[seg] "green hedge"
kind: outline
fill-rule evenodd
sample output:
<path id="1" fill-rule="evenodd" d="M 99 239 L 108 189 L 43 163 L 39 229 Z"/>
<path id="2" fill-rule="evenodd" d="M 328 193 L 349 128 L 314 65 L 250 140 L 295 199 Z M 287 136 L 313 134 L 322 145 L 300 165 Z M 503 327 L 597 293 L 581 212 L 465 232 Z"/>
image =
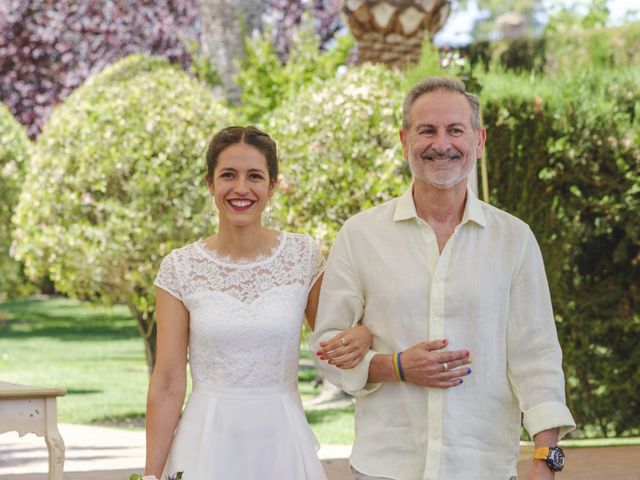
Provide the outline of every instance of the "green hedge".
<path id="1" fill-rule="evenodd" d="M 58 290 L 70 296 L 108 303 L 114 302 L 127 304 L 136 318 L 147 344 L 149 363 L 154 360 L 153 281 L 161 258 L 173 248 L 194 240 L 211 229 L 209 214 L 209 198 L 203 179 L 205 169 L 204 154 L 208 140 L 216 130 L 229 123 L 230 113 L 202 86 L 178 68 L 160 59 L 136 55 L 122 60 L 89 80 L 56 108 L 38 140 L 16 214 L 17 252 L 32 276 L 48 273 Z"/>
<path id="2" fill-rule="evenodd" d="M 0 298 L 14 297 L 27 293 L 30 289 L 29 285 L 22 273 L 22 265 L 10 256 L 12 240 L 12 231 L 11 218 L 17 203 L 24 174 L 24 166 L 27 162 L 30 143 L 25 130 L 13 116 L 5 105 L 0 102 L 0 243 Z"/>
<path id="3" fill-rule="evenodd" d="M 638 282 L 640 276 L 640 67 L 623 70 L 595 70 L 552 81 L 547 77 L 490 74 L 481 80 L 485 87 L 482 94 L 484 118 L 488 131 L 487 144 L 491 201 L 529 222 L 540 241 L 547 269 L 568 379 L 568 403 L 578 422 L 589 435 L 631 435 L 640 432 L 640 379 L 638 375 L 640 326 L 640 292 Z"/>

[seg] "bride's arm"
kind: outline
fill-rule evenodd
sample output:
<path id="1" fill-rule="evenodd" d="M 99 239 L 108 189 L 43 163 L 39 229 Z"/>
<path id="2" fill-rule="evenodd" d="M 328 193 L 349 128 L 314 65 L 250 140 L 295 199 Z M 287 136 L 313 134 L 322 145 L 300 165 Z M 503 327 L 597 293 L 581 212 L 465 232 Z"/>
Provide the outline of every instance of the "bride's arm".
<path id="1" fill-rule="evenodd" d="M 349 328 L 341 333 L 336 335 L 327 341 L 319 343 L 320 348 L 316 354 L 322 360 L 326 360 L 330 364 L 342 369 L 351 369 L 358 365 L 369 350 L 372 344 L 372 332 L 365 326 L 360 324 Z"/>
<path id="2" fill-rule="evenodd" d="M 186 389 L 186 373 L 189 315 L 183 303 L 163 289 L 158 287 L 156 301 L 157 341 L 157 353 L 156 362 L 150 381 L 147 401 L 146 422 L 146 452 L 145 475 L 154 475 L 160 479 L 172 442 L 174 433 L 184 401 Z"/>
<path id="3" fill-rule="evenodd" d="M 328 360 L 330 364 L 334 365 L 342 369 L 347 369 L 354 368 L 363 358 L 371 346 L 372 342 L 372 335 L 370 331 L 367 327 L 360 325 L 356 325 L 336 335 L 326 342 L 320 342 L 321 349 L 316 353 L 322 360 Z M 323 278 L 322 274 L 310 290 L 305 315 L 310 328 L 313 332 L 315 325 L 315 319 L 318 307 L 320 290 Z"/>
<path id="4" fill-rule="evenodd" d="M 309 292 L 308 297 L 307 303 L 305 311 L 305 316 L 310 329 L 313 331 L 315 327 L 315 320 L 318 308 L 319 296 L 323 278 L 323 274 L 320 275 L 313 285 Z"/>

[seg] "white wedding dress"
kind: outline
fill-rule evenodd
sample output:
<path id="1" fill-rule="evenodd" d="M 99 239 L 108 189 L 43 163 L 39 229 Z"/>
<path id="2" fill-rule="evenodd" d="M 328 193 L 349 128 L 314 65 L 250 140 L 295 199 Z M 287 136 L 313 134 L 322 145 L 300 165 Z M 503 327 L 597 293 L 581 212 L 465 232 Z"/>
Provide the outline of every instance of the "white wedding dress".
<path id="1" fill-rule="evenodd" d="M 318 444 L 305 418 L 297 388 L 297 376 L 301 328 L 309 290 L 324 269 L 324 259 L 315 242 L 308 236 L 280 232 L 278 244 L 271 255 L 247 262 L 234 262 L 218 256 L 200 241 L 173 251 L 164 259 L 154 283 L 183 302 L 189 312 L 189 361 L 193 383 L 192 392 L 178 425 L 162 478 L 183 470 L 183 480 L 327 480 L 316 453 Z"/>

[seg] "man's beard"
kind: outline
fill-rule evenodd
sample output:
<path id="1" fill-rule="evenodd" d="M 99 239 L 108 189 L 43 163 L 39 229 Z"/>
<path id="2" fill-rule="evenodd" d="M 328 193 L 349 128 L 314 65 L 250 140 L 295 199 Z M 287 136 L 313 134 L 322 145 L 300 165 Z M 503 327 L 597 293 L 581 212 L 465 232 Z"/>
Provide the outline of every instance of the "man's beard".
<path id="1" fill-rule="evenodd" d="M 449 189 L 466 179 L 476 163 L 476 156 L 475 152 L 470 153 L 466 160 L 467 163 L 461 171 L 458 171 L 459 163 L 455 163 L 454 167 L 443 170 L 439 170 L 430 167 L 429 161 L 435 165 L 436 159 L 448 159 L 448 162 L 464 162 L 465 160 L 460 152 L 450 149 L 444 152 L 439 152 L 434 149 L 428 149 L 422 153 L 419 160 L 410 155 L 409 160 L 409 165 L 413 176 L 417 179 L 428 183 L 436 188 L 444 190 Z"/>

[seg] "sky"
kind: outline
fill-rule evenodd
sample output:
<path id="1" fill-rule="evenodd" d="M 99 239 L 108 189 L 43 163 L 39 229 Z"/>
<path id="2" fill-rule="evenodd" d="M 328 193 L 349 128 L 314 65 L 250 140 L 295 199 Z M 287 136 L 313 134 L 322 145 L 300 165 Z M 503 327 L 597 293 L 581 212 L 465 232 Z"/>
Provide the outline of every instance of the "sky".
<path id="1" fill-rule="evenodd" d="M 445 45 L 456 46 L 469 44 L 471 40 L 470 32 L 472 28 L 474 19 L 478 16 L 480 12 L 475 1 L 470 1 L 468 10 L 452 14 L 446 23 L 444 28 L 436 35 L 434 40 L 437 45 Z M 609 0 L 608 5 L 610 12 L 612 25 L 620 23 L 628 10 L 640 10 L 640 0 Z M 560 4 L 571 5 L 576 3 L 576 0 L 546 0 L 547 5 Z"/>

